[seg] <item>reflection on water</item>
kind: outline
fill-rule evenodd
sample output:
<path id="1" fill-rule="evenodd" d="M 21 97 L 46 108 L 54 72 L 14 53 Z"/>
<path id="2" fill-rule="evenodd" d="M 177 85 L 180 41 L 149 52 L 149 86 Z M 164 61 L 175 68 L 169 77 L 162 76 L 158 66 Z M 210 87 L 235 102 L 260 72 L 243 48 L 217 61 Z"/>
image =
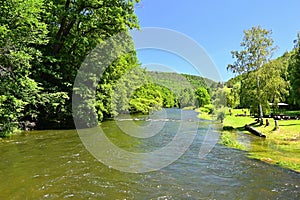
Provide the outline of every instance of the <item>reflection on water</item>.
<path id="1" fill-rule="evenodd" d="M 206 157 L 199 159 L 198 155 L 208 127 L 207 123 L 199 122 L 198 133 L 193 143 L 185 154 L 174 163 L 158 171 L 136 174 L 121 172 L 100 163 L 86 150 L 75 130 L 47 131 L 35 131 L 25 136 L 17 136 L 0 143 L 0 199 L 300 199 L 300 174 L 255 160 L 248 159 L 245 152 L 231 149 L 221 145 L 216 145 Z M 153 151 L 169 143 L 174 135 L 172 130 L 177 128 L 179 121 L 166 121 L 167 131 L 147 139 L 135 138 L 121 132 L 115 121 L 107 121 L 102 124 L 103 129 L 111 141 L 125 149 L 138 152 Z M 143 123 L 141 120 L 136 123 Z"/>

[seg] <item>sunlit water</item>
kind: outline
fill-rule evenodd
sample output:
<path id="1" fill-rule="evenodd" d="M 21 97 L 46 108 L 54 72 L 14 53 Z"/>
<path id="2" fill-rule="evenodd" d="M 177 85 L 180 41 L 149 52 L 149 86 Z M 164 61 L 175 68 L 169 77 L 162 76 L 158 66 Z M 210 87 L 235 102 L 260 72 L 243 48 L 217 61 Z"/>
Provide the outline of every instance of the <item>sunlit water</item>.
<path id="1" fill-rule="evenodd" d="M 203 158 L 199 160 L 198 155 L 207 132 L 208 124 L 200 121 L 197 135 L 193 143 L 183 156 L 172 164 L 158 171 L 137 174 L 121 172 L 102 164 L 87 151 L 75 130 L 45 131 L 35 131 L 22 136 L 17 136 L 0 142 L 0 199 L 300 199 L 300 174 L 255 160 L 247 158 L 246 152 L 231 149 L 219 144 L 215 145 L 211 152 Z M 123 134 L 114 120 L 104 122 L 101 126 L 109 138 L 117 145 L 122 148 L 138 152 L 150 151 L 160 148 L 170 142 L 181 122 L 176 118 L 170 116 L 168 121 L 164 117 L 165 127 L 159 135 L 146 139 L 139 139 Z M 135 123 L 141 125 L 147 122 L 145 118 L 137 116 Z M 133 122 L 129 116 L 123 116 L 122 123 Z M 169 110 L 176 113 L 176 110 Z"/>

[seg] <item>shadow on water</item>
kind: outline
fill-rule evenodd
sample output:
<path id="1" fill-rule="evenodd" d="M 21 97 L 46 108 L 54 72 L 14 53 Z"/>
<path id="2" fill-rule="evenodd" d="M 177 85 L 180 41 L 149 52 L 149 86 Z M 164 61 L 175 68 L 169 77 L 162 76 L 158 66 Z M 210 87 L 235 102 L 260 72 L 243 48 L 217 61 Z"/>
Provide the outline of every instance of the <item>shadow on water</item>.
<path id="1" fill-rule="evenodd" d="M 0 142 L 0 199 L 137 199 L 300 199 L 300 174 L 252 159 L 247 158 L 246 152 L 228 148 L 217 143 L 210 152 L 203 158 L 199 159 L 198 155 L 202 145 L 210 140 L 205 139 L 209 124 L 200 121 L 197 135 L 190 147 L 183 156 L 170 165 L 158 171 L 138 174 L 126 173 L 121 172 L 100 163 L 87 151 L 81 142 L 75 130 L 63 131 L 34 131 L 26 136 L 16 136 L 6 141 Z M 168 143 L 174 135 L 174 131 L 179 125 L 179 119 L 172 121 L 166 121 L 164 130 L 157 135 L 146 139 L 134 138 L 123 133 L 114 121 L 103 122 L 102 126 L 111 141 L 125 149 L 138 152 L 150 151 L 160 148 Z M 243 138 L 246 141 L 251 139 Z"/>

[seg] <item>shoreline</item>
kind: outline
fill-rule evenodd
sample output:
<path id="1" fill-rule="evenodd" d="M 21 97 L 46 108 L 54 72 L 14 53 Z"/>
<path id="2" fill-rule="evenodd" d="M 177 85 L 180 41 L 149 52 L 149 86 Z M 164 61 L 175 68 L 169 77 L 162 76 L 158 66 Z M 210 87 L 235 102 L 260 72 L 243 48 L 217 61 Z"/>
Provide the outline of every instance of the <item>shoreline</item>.
<path id="1" fill-rule="evenodd" d="M 279 121 L 279 128 L 277 129 L 274 127 L 275 123 L 274 119 L 269 119 L 271 125 L 267 126 L 263 125 L 261 126 L 258 124 L 253 125 L 257 130 L 266 135 L 266 138 L 261 138 L 252 134 L 245 130 L 244 126 L 247 124 L 252 124 L 255 120 L 255 118 L 248 116 L 239 116 L 231 115 L 227 114 L 223 124 L 223 130 L 221 130 L 221 143 L 227 146 L 238 149 L 247 151 L 249 158 L 257 159 L 264 162 L 280 166 L 280 167 L 287 168 L 300 173 L 300 158 L 299 154 L 300 146 L 300 132 L 296 132 L 300 127 L 300 120 Z M 237 140 L 238 132 L 245 134 L 251 134 L 251 137 L 258 137 L 251 141 L 249 147 L 245 147 L 245 145 Z"/>

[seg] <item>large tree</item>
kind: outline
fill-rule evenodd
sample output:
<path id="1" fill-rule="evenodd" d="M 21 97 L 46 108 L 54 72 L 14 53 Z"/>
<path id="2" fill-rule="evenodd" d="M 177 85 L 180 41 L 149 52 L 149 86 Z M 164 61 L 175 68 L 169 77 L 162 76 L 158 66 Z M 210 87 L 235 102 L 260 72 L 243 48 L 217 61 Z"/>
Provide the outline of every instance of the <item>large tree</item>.
<path id="1" fill-rule="evenodd" d="M 71 100 L 73 85 L 77 72 L 85 58 L 97 45 L 122 32 L 129 35 L 128 29 L 138 28 L 138 21 L 134 11 L 134 3 L 138 1 L 116 0 L 27 0 L 0 0 L 0 89 L 0 132 L 10 132 L 17 126 L 20 121 L 36 121 L 40 128 L 71 127 L 73 123 L 71 111 Z M 132 39 L 119 42 L 117 46 L 122 49 L 131 49 L 114 60 L 103 75 L 103 79 L 100 80 L 97 92 L 103 94 L 96 97 L 98 102 L 103 107 L 92 105 L 98 109 L 98 115 L 108 115 L 115 111 L 111 108 L 111 89 L 118 79 L 128 70 L 138 65 L 136 54 L 133 47 Z M 109 55 L 115 52 L 105 52 Z M 56 127 L 49 127 L 52 123 Z"/>
<path id="2" fill-rule="evenodd" d="M 300 33 L 298 33 L 298 37 L 297 40 L 293 41 L 295 42 L 295 46 L 293 51 L 292 54 L 289 65 L 290 78 L 291 82 L 291 99 L 294 101 L 291 103 L 294 103 L 300 106 Z"/>
<path id="3" fill-rule="evenodd" d="M 259 114 L 260 119 L 262 124 L 263 113 L 262 106 L 262 95 L 263 97 L 262 89 L 260 81 L 262 75 L 259 69 L 265 64 L 269 62 L 276 47 L 273 46 L 273 40 L 271 36 L 272 31 L 264 29 L 259 26 L 255 26 L 257 27 L 253 27 L 249 30 L 244 31 L 244 35 L 243 39 L 241 43 L 242 50 L 238 51 L 232 51 L 232 56 L 235 61 L 231 64 L 228 65 L 227 70 L 231 70 L 233 73 L 244 74 L 251 74 L 249 73 L 255 74 L 250 76 L 246 76 L 246 79 L 251 79 L 251 82 L 255 82 L 253 86 L 256 90 L 255 94 L 251 97 L 257 102 Z"/>
<path id="4" fill-rule="evenodd" d="M 43 86 L 45 94 L 50 94 L 45 96 L 45 100 L 48 102 L 39 108 L 39 121 L 45 126 L 50 124 L 49 120 L 57 125 L 63 123 L 63 126 L 72 126 L 73 122 L 71 112 L 71 99 L 74 81 L 78 70 L 88 54 L 98 45 L 109 38 L 122 32 L 128 32 L 128 29 L 134 28 L 138 28 L 138 23 L 137 18 L 134 13 L 134 1 L 120 0 L 59 0 L 55 1 L 51 0 L 45 0 L 46 7 L 46 11 L 42 16 L 42 21 L 48 25 L 49 35 L 48 33 L 49 43 L 46 45 L 41 45 L 37 48 L 43 53 L 43 58 L 41 62 L 36 62 L 32 77 Z M 122 56 L 108 67 L 99 83 L 97 90 L 97 98 L 98 104 L 96 105 L 99 118 L 100 121 L 103 116 L 109 116 L 113 110 L 110 108 L 111 102 L 110 98 L 114 82 L 124 74 L 126 70 L 136 66 L 138 61 L 134 51 Z M 127 48 L 123 46 L 133 46 L 132 41 L 120 44 L 118 48 Z"/>
<path id="5" fill-rule="evenodd" d="M 1 0 L 0 5 L 0 87 L 0 136 L 13 131 L 17 126 L 21 118 L 36 118 L 36 113 L 35 109 L 41 99 L 40 92 L 41 88 L 35 80 L 31 78 L 33 61 L 38 61 L 41 57 L 41 53 L 36 47 L 39 45 L 43 45 L 47 44 L 46 34 L 48 33 L 46 24 L 41 21 L 41 14 L 45 12 L 45 7 L 42 0 L 32 0 L 28 1 L 18 0 Z"/>

